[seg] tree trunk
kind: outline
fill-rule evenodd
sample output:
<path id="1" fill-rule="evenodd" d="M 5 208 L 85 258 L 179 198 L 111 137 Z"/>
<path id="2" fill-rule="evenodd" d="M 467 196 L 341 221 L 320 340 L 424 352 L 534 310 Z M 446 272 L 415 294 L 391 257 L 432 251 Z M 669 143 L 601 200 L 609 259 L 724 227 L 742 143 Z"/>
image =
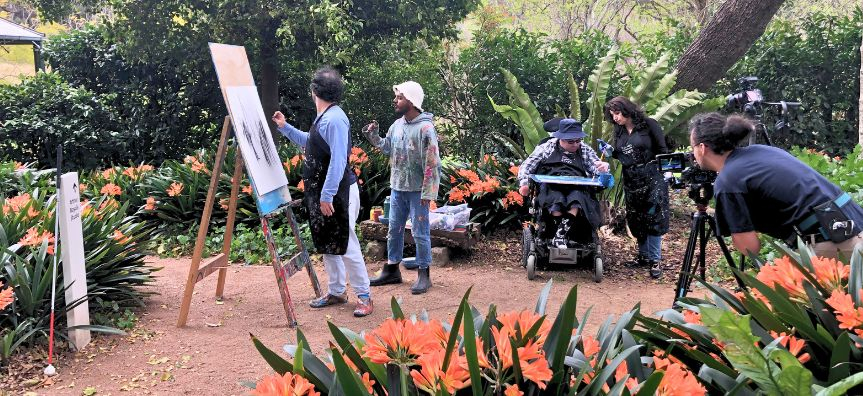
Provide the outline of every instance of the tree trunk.
<path id="1" fill-rule="evenodd" d="M 736 63 L 762 34 L 770 20 L 785 0 L 727 0 L 719 9 L 684 53 L 676 67 L 679 73 L 675 89 L 696 89 L 704 92 L 714 83 L 725 75 L 728 69 Z"/>
<path id="2" fill-rule="evenodd" d="M 861 38 L 861 48 L 860 46 L 861 58 L 860 77 L 859 81 L 860 89 L 860 94 L 858 104 L 858 144 L 863 146 L 863 38 Z"/>
<path id="3" fill-rule="evenodd" d="M 279 73 L 277 47 L 278 42 L 276 36 L 277 22 L 270 18 L 265 18 L 260 30 L 261 36 L 259 51 L 261 62 L 261 79 L 259 87 L 263 110 L 272 131 L 277 127 L 270 119 L 273 113 L 278 110 L 279 100 L 279 87 L 278 83 Z"/>

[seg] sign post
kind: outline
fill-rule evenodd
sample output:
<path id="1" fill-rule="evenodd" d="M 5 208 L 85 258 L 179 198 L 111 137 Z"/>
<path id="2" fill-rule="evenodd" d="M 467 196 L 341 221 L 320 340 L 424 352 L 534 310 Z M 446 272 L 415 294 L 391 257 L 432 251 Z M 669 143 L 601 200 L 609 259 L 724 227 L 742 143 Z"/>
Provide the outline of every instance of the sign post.
<path id="1" fill-rule="evenodd" d="M 78 176 L 77 172 L 70 172 L 61 176 L 58 213 L 60 225 L 60 233 L 62 241 L 62 254 L 63 276 L 65 291 L 65 300 L 67 305 L 82 300 L 80 304 L 67 311 L 67 327 L 90 325 L 87 292 L 85 261 L 81 217 L 81 211 Z M 69 339 L 76 350 L 80 350 L 90 342 L 91 338 L 90 330 L 82 329 L 70 329 L 68 335 Z"/>

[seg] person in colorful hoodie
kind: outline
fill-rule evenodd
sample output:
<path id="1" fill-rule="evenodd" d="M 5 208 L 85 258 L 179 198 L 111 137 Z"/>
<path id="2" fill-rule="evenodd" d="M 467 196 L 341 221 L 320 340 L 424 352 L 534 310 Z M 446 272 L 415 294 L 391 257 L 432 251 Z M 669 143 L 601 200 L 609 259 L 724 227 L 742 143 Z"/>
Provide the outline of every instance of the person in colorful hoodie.
<path id="1" fill-rule="evenodd" d="M 416 246 L 416 260 L 418 271 L 418 278 L 411 288 L 413 294 L 424 294 L 432 285 L 430 277 L 431 245 L 429 215 L 430 203 L 437 199 L 440 180 L 440 170 L 441 164 L 437 136 L 431 113 L 423 112 L 424 91 L 420 85 L 412 80 L 393 86 L 394 96 L 393 104 L 396 114 L 402 116 L 391 125 L 385 137 L 380 137 L 378 123 L 374 121 L 363 128 L 362 132 L 369 142 L 390 157 L 391 173 L 391 189 L 387 251 L 388 259 L 379 276 L 370 280 L 371 287 L 402 282 L 399 266 L 403 258 L 405 224 L 409 215 L 411 219 L 411 230 Z"/>

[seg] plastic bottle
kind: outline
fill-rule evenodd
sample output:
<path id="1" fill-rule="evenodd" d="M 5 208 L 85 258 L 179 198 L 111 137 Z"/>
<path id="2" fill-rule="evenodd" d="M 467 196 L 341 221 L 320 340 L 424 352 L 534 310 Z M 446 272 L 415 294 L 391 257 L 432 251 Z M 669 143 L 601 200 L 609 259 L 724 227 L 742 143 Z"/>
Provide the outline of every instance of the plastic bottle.
<path id="1" fill-rule="evenodd" d="M 390 204 L 390 196 L 386 196 L 384 202 L 383 213 L 383 217 L 387 219 L 389 218 Z"/>

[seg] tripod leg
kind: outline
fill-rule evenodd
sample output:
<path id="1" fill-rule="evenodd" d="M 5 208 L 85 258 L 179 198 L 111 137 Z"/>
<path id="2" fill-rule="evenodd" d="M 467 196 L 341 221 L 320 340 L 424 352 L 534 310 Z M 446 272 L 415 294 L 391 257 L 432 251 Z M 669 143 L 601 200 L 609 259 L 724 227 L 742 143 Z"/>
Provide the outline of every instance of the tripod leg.
<path id="1" fill-rule="evenodd" d="M 723 238 L 718 233 L 716 228 L 716 224 L 713 217 L 708 214 L 710 228 L 717 241 L 724 256 L 729 266 L 735 269 L 735 263 L 734 259 Z M 735 273 L 733 274 L 737 283 L 740 288 L 745 290 L 746 287 L 741 278 Z M 740 268 L 741 272 L 744 268 L 744 263 L 745 257 L 741 257 Z"/>
<path id="2" fill-rule="evenodd" d="M 698 215 L 698 227 L 700 239 L 699 247 L 698 266 L 700 276 L 702 280 L 706 279 L 706 257 L 707 233 L 706 220 L 708 215 L 706 213 Z"/>
<path id="3" fill-rule="evenodd" d="M 697 226 L 698 222 L 697 213 L 693 213 L 689 237 L 675 291 L 675 296 L 674 303 L 676 303 L 678 299 L 683 298 L 687 294 L 689 285 L 691 282 L 693 258 L 694 258 L 695 247 L 698 240 Z"/>

